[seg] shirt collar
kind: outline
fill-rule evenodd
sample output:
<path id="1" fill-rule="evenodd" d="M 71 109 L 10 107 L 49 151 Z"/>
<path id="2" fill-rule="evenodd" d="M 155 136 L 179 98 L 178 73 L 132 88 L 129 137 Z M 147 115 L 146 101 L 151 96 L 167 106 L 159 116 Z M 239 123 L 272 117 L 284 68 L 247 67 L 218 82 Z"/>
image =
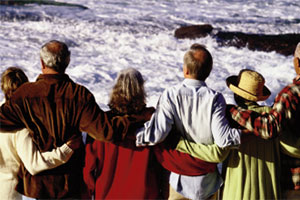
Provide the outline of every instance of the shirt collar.
<path id="1" fill-rule="evenodd" d="M 204 86 L 206 86 L 206 83 L 203 81 L 198 80 L 194 79 L 190 79 L 186 78 L 185 80 L 184 78 L 183 84 L 185 85 L 197 87 Z"/>
<path id="2" fill-rule="evenodd" d="M 37 79 L 37 81 L 41 80 L 52 81 L 50 80 L 54 81 L 56 80 L 58 81 L 65 80 L 69 80 L 69 76 L 66 74 L 40 74 Z"/>

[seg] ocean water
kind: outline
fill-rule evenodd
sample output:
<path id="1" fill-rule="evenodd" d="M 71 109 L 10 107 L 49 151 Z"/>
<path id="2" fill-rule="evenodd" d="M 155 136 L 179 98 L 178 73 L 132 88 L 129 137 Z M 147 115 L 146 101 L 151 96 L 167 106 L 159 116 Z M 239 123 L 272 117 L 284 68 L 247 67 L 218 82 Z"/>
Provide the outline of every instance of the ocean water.
<path id="1" fill-rule="evenodd" d="M 46 42 L 53 39 L 64 41 L 69 45 L 71 52 L 71 62 L 66 72 L 74 81 L 83 85 L 93 92 L 97 101 L 102 108 L 106 109 L 111 89 L 118 72 L 123 68 L 133 67 L 139 70 L 147 81 L 145 85 L 148 96 L 148 106 L 155 106 L 160 95 L 164 89 L 178 83 L 183 80 L 182 70 L 183 56 L 190 45 L 197 42 L 205 45 L 212 54 L 214 61 L 213 69 L 207 81 L 208 86 L 223 93 L 228 103 L 234 103 L 232 93 L 225 84 L 225 79 L 231 75 L 237 75 L 241 69 L 248 68 L 258 71 L 265 77 L 267 85 L 272 92 L 270 98 L 261 104 L 271 105 L 276 95 L 286 84 L 290 83 L 295 76 L 292 60 L 292 56 L 285 56 L 272 52 L 251 51 L 246 48 L 224 47 L 220 46 L 212 36 L 192 40 L 188 39 L 176 39 L 173 32 L 181 26 L 210 23 L 218 31 L 238 31 L 246 33 L 280 34 L 287 33 L 300 33 L 300 0 L 278 0 L 198 0 L 148 0 L 144 1 L 132 0 L 77 0 L 76 3 L 88 7 L 88 9 L 74 7 L 45 5 L 7 6 L 0 6 L 0 74 L 9 66 L 19 66 L 25 71 L 31 81 L 35 81 L 40 72 L 39 49 Z M 64 2 L 75 3 L 71 0 L 65 0 Z M 4 95 L 0 92 L 0 102 Z"/>

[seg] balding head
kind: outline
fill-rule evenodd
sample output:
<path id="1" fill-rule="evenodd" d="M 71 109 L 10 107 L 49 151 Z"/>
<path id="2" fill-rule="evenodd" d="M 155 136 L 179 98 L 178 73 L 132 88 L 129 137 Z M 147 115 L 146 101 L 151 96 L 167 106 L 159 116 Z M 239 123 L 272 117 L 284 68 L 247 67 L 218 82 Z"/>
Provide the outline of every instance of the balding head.
<path id="1" fill-rule="evenodd" d="M 64 73 L 69 63 L 70 59 L 70 52 L 66 44 L 62 42 L 54 40 L 53 40 L 43 45 L 41 49 L 40 54 L 41 59 L 45 66 L 59 73 Z"/>
<path id="2" fill-rule="evenodd" d="M 212 69 L 213 62 L 212 57 L 208 50 L 202 45 L 196 43 L 191 46 L 189 51 L 186 52 L 184 56 L 184 64 L 187 68 L 189 71 L 190 75 L 192 75 L 195 79 L 203 81 L 208 77 Z"/>

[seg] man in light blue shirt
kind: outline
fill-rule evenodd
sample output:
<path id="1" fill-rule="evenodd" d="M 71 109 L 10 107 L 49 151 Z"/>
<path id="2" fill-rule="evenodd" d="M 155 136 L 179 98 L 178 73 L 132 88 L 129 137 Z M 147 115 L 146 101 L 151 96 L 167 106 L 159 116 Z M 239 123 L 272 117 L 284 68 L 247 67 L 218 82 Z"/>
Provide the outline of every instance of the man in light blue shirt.
<path id="1" fill-rule="evenodd" d="M 166 89 L 160 97 L 156 110 L 149 121 L 145 123 L 144 129 L 137 133 L 137 146 L 148 145 L 154 145 L 163 141 L 168 135 L 173 127 L 184 138 L 190 141 L 209 145 L 214 143 L 221 147 L 236 146 L 240 145 L 241 135 L 240 130 L 231 128 L 225 116 L 226 103 L 223 95 L 209 88 L 204 82 L 211 72 L 213 63 L 212 57 L 208 50 L 203 46 L 199 44 L 193 44 L 189 50 L 185 53 L 184 58 L 183 73 L 185 78 L 183 82 L 175 86 Z M 178 174 L 171 172 L 169 181 L 170 185 L 170 198 L 174 197 L 172 193 L 174 191 L 185 198 L 194 199 L 206 199 L 215 194 L 223 182 L 217 170 L 214 172 L 199 176 L 187 176 Z"/>

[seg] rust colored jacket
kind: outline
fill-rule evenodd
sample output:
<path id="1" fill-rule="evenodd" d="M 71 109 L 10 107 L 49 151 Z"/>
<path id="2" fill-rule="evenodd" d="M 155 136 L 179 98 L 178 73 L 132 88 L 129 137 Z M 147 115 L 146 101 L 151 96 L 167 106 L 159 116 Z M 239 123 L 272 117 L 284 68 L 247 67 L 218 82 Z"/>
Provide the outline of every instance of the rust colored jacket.
<path id="1" fill-rule="evenodd" d="M 81 132 L 86 132 L 95 139 L 103 141 L 113 141 L 120 140 L 125 137 L 129 124 L 128 117 L 124 117 L 118 116 L 111 118 L 99 108 L 92 93 L 84 87 L 75 83 L 65 74 L 47 75 L 42 73 L 35 82 L 23 84 L 14 94 L 12 98 L 0 107 L 0 131 L 16 130 L 21 128 L 25 128 L 29 129 L 34 141 L 41 151 L 47 151 L 61 145 L 74 135 L 81 135 Z M 17 190 L 21 193 L 27 196 L 37 198 L 80 198 L 80 185 L 82 182 L 82 168 L 84 164 L 84 147 L 75 151 L 69 162 L 59 167 L 52 170 L 48 170 L 32 177 L 22 165 L 19 174 L 20 178 Z"/>

